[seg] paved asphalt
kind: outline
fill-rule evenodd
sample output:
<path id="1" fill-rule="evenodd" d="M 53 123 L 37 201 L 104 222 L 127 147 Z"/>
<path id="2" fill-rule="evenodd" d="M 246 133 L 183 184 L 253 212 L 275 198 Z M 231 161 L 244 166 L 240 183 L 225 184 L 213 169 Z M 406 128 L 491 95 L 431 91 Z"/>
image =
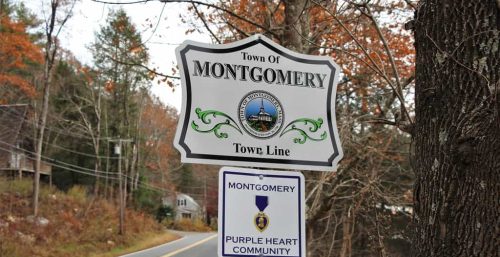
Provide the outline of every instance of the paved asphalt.
<path id="1" fill-rule="evenodd" d="M 217 257 L 217 240 L 216 233 L 202 233 L 180 232 L 174 232 L 183 236 L 181 239 L 162 245 L 122 256 L 123 257 Z"/>
<path id="2" fill-rule="evenodd" d="M 191 248 L 187 250 L 174 255 L 171 257 L 217 257 L 217 235 L 209 240 L 195 247 Z"/>

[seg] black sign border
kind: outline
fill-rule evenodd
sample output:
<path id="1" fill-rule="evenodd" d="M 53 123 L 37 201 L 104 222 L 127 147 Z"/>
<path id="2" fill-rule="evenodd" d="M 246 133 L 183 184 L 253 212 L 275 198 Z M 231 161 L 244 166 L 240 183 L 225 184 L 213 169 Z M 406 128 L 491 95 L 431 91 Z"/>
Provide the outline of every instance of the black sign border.
<path id="1" fill-rule="evenodd" d="M 302 257 L 302 233 L 306 233 L 302 229 L 302 214 L 303 208 L 305 208 L 302 204 L 301 198 L 304 194 L 303 190 L 306 189 L 301 187 L 302 183 L 302 176 L 287 175 L 265 174 L 260 174 L 250 173 L 242 171 L 235 171 L 231 168 L 227 168 L 223 168 L 223 173 L 222 208 L 222 247 L 221 251 L 223 257 L 229 256 L 242 257 L 260 257 L 260 255 L 234 255 L 236 254 L 229 255 L 225 253 L 225 244 L 224 240 L 225 236 L 226 214 L 225 208 L 226 210 L 226 175 L 252 176 L 257 177 L 261 176 L 263 177 L 274 178 L 297 179 L 298 199 L 298 218 L 299 222 L 298 226 L 299 254 L 298 256 L 288 256 L 291 257 Z M 271 257 L 279 257 L 277 256 L 268 256 Z"/>
<path id="2" fill-rule="evenodd" d="M 186 83 L 185 88 L 186 98 L 186 107 L 184 121 L 182 128 L 181 135 L 179 139 L 179 145 L 185 150 L 186 158 L 225 161 L 233 161 L 255 163 L 266 163 L 277 164 L 294 165 L 315 166 L 332 167 L 333 161 L 340 154 L 338 145 L 335 139 L 332 123 L 331 105 L 332 103 L 331 99 L 336 69 L 329 60 L 315 60 L 300 58 L 289 54 L 279 49 L 258 37 L 257 39 L 235 47 L 218 49 L 204 47 L 188 44 L 180 52 L 183 68 L 183 75 Z M 328 86 L 327 109 L 327 121 L 328 125 L 334 152 L 327 161 L 290 160 L 284 159 L 263 158 L 255 157 L 231 156 L 206 154 L 192 153 L 185 141 L 187 130 L 189 126 L 190 115 L 192 106 L 191 91 L 191 84 L 186 57 L 186 53 L 191 50 L 202 52 L 213 53 L 217 54 L 234 52 L 248 48 L 257 44 L 261 44 L 278 54 L 284 56 L 289 59 L 299 62 L 317 65 L 326 65 L 331 68 L 330 80 Z"/>

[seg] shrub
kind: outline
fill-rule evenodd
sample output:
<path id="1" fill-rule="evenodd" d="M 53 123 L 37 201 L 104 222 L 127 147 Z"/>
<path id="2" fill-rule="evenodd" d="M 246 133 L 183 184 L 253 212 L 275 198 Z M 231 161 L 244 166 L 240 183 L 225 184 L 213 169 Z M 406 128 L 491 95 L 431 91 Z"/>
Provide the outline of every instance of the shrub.
<path id="1" fill-rule="evenodd" d="M 84 186 L 76 185 L 75 185 L 68 190 L 67 195 L 71 198 L 78 203 L 82 204 L 86 202 L 87 200 L 87 191 L 85 187 Z"/>
<path id="2" fill-rule="evenodd" d="M 0 178 L 0 193 L 8 192 L 12 192 L 18 194 L 22 196 L 30 196 L 32 193 L 32 180 L 26 179 L 19 180 L 17 179 L 13 180 L 9 180 L 5 178 Z"/>
<path id="3" fill-rule="evenodd" d="M 156 215 L 158 208 L 162 205 L 161 200 L 161 195 L 159 192 L 147 188 L 139 187 L 138 189 L 133 192 L 134 207 L 139 210 L 140 210 L 144 211 L 153 215 Z"/>
<path id="4" fill-rule="evenodd" d="M 119 220 L 118 207 L 113 203 L 101 198 L 87 198 L 87 190 L 85 186 L 74 186 L 66 192 L 59 191 L 55 187 L 49 188 L 46 184 L 41 184 L 40 193 L 39 216 L 49 220 L 48 225 L 36 225 L 35 221 L 30 222 L 32 211 L 30 204 L 32 189 L 30 179 L 19 181 L 0 178 L 0 257 L 28 256 L 49 257 L 80 257 L 87 256 L 91 253 L 109 251 L 113 248 L 122 248 L 134 244 L 141 238 L 164 233 L 164 228 L 150 215 L 130 209 L 126 209 L 126 235 L 122 236 L 117 233 Z"/>
<path id="5" fill-rule="evenodd" d="M 211 231 L 211 228 L 206 225 L 201 219 L 193 219 L 195 220 L 183 218 L 179 220 L 174 222 L 173 227 L 174 229 L 183 231 L 187 231 L 206 232 Z"/>
<path id="6" fill-rule="evenodd" d="M 164 222 L 164 221 L 168 222 L 174 218 L 175 217 L 175 213 L 174 209 L 170 206 L 161 205 L 157 210 L 156 216 L 156 220 L 160 223 Z"/>

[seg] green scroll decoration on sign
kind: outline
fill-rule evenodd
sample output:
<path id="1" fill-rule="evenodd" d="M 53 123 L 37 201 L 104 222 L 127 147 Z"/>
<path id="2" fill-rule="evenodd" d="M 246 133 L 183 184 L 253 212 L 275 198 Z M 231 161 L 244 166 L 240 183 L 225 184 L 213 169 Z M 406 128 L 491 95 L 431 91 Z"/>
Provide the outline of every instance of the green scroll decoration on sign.
<path id="1" fill-rule="evenodd" d="M 317 141 L 321 141 L 327 138 L 327 133 L 325 130 L 318 138 L 313 136 L 318 133 L 323 123 L 323 119 L 319 118 L 317 120 L 306 118 L 301 118 L 293 121 L 288 124 L 280 135 L 280 137 L 289 132 L 294 131 L 298 132 L 301 137 L 295 137 L 293 140 L 294 143 L 304 144 L 308 140 Z M 301 125 L 308 126 L 308 129 L 303 129 L 298 127 L 297 125 Z"/>
<path id="2" fill-rule="evenodd" d="M 232 118 L 226 114 L 222 112 L 214 110 L 210 110 L 202 111 L 201 108 L 195 108 L 195 112 L 197 116 L 204 124 L 209 125 L 213 125 L 214 126 L 207 130 L 202 130 L 196 122 L 192 121 L 191 125 L 192 129 L 198 132 L 203 133 L 209 133 L 213 132 L 217 138 L 228 138 L 228 133 L 222 132 L 219 130 L 224 126 L 228 126 L 233 128 L 237 130 L 241 134 L 243 134 L 240 128 Z M 227 118 L 223 121 L 215 124 L 212 124 L 212 120 L 209 116 L 210 114 L 214 118 L 220 117 Z"/>

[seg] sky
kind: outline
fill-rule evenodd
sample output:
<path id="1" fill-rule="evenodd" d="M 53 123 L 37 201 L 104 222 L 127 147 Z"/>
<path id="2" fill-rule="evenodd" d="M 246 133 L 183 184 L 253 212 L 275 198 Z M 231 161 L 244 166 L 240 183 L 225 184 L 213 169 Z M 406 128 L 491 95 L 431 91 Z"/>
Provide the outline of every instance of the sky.
<path id="1" fill-rule="evenodd" d="M 260 111 L 262 98 L 257 98 L 250 101 L 246 108 L 246 112 L 247 118 L 251 115 L 257 115 Z M 271 116 L 275 116 L 276 114 L 276 108 L 269 100 L 265 99 L 263 99 L 264 109 L 264 111 L 271 115 Z"/>
<path id="2" fill-rule="evenodd" d="M 76 3 L 73 14 L 64 27 L 60 37 L 61 45 L 72 52 L 81 63 L 92 65 L 92 57 L 87 47 L 94 41 L 95 32 L 99 30 L 100 26 L 105 25 L 107 17 L 111 10 L 122 7 L 131 18 L 134 24 L 141 33 L 143 41 L 148 40 L 146 46 L 148 47 L 151 61 L 148 67 L 157 68 L 159 72 L 170 75 L 172 68 L 176 66 L 175 48 L 185 40 L 193 40 L 207 43 L 211 42 L 208 33 L 201 34 L 197 32 L 186 35 L 185 31 L 193 27 L 181 22 L 180 13 L 187 14 L 187 4 L 177 3 L 167 3 L 163 9 L 164 4 L 154 0 L 146 3 L 115 5 L 97 3 L 90 0 L 81 0 Z M 174 107 L 179 111 L 182 99 L 180 81 L 177 81 L 174 92 L 165 82 L 159 85 L 155 82 L 152 88 L 153 93 L 159 97 L 161 101 Z M 48 9 L 49 0 L 19 0 L 26 4 L 28 8 L 41 17 L 48 14 L 43 11 Z M 123 0 L 108 0 L 112 2 L 128 2 Z"/>

